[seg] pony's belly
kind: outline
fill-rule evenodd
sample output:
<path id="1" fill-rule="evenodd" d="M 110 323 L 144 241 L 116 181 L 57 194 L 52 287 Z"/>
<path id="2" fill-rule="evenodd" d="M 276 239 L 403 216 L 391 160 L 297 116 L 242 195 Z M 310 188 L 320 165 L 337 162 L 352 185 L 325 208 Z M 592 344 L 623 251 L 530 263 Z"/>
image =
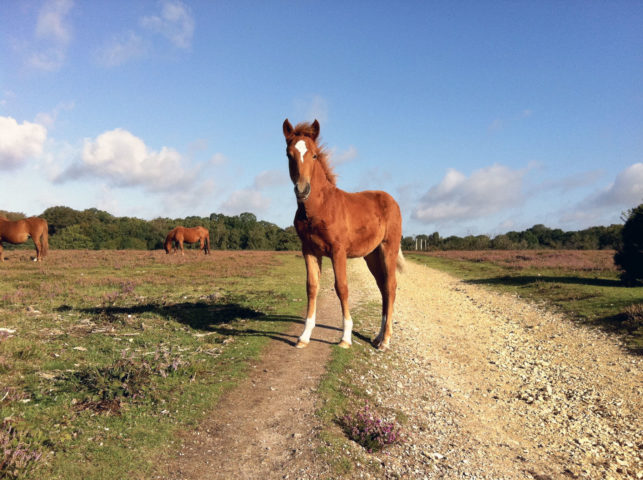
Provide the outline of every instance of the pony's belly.
<path id="1" fill-rule="evenodd" d="M 6 242 L 14 244 L 18 244 L 26 242 L 29 237 L 29 233 L 13 233 L 11 234 L 3 234 L 2 237 L 2 241 L 6 241 Z"/>

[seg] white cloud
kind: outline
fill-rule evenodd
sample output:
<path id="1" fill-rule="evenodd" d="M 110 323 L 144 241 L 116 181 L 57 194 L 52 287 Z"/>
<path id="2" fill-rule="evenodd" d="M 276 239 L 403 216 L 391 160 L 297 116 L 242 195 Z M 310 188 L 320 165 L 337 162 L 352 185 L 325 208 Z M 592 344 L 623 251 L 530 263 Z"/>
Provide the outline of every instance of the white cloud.
<path id="1" fill-rule="evenodd" d="M 221 206 L 222 213 L 229 215 L 237 215 L 246 212 L 265 212 L 269 208 L 270 200 L 262 195 L 260 191 L 252 189 L 242 189 L 233 192 Z"/>
<path id="2" fill-rule="evenodd" d="M 268 171 L 264 171 L 255 177 L 254 184 L 254 188 L 260 189 L 268 187 L 277 186 L 288 184 L 289 180 L 288 172 L 281 170 L 270 170 Z"/>
<path id="3" fill-rule="evenodd" d="M 177 0 L 164 0 L 162 3 L 162 9 L 160 15 L 146 16 L 141 21 L 141 25 L 145 28 L 166 37 L 176 48 L 186 49 L 190 48 L 195 28 L 195 21 L 188 7 L 183 3 Z"/>
<path id="4" fill-rule="evenodd" d="M 643 163 L 635 163 L 621 172 L 617 175 L 614 182 L 601 192 L 596 195 L 592 203 L 598 207 L 624 206 L 628 207 L 635 206 L 643 202 Z"/>
<path id="5" fill-rule="evenodd" d="M 469 178 L 454 169 L 449 169 L 443 180 L 438 184 L 430 188 L 422 198 L 412 214 L 413 218 L 425 223 L 444 222 L 466 219 L 475 219 L 493 214 L 506 209 L 514 207 L 523 202 L 523 180 L 526 170 L 513 170 L 502 165 L 495 164 L 473 172 Z"/>
<path id="6" fill-rule="evenodd" d="M 295 118 L 301 118 L 301 121 L 311 122 L 316 118 L 322 125 L 322 137 L 323 133 L 324 124 L 328 122 L 329 113 L 328 103 L 324 98 L 318 95 L 314 95 L 312 98 L 306 99 L 299 99 L 295 100 Z"/>
<path id="7" fill-rule="evenodd" d="M 43 146 L 47 136 L 47 131 L 45 127 L 36 123 L 24 122 L 20 124 L 14 119 L 10 117 L 0 117 L 0 169 L 9 169 L 16 168 L 24 164 L 28 159 L 42 154 Z"/>
<path id="8" fill-rule="evenodd" d="M 143 57 L 147 52 L 148 48 L 143 38 L 134 32 L 130 31 L 113 38 L 110 43 L 98 50 L 96 57 L 98 63 L 103 66 L 110 67 L 118 66 L 131 60 Z"/>
<path id="9" fill-rule="evenodd" d="M 186 171 L 182 156 L 172 148 L 164 147 L 158 152 L 150 150 L 141 139 L 123 129 L 116 129 L 102 134 L 95 139 L 86 139 L 81 153 L 81 163 L 73 166 L 61 175 L 58 180 L 62 180 L 84 176 L 93 176 L 105 179 L 115 186 L 142 186 L 151 191 L 159 191 L 170 190 L 187 185 L 194 180 L 195 173 Z"/>
<path id="10" fill-rule="evenodd" d="M 216 153 L 210 158 L 209 163 L 214 166 L 220 166 L 226 164 L 228 161 L 227 157 L 221 153 Z"/>
<path id="11" fill-rule="evenodd" d="M 68 111 L 73 109 L 75 105 L 73 101 L 68 103 L 61 103 L 56 106 L 51 112 L 41 112 L 36 115 L 35 121 L 39 124 L 51 129 L 54 125 L 61 111 Z"/>
<path id="12" fill-rule="evenodd" d="M 45 2 L 39 12 L 35 32 L 35 37 L 37 41 L 36 49 L 37 51 L 30 56 L 29 63 L 32 67 L 44 70 L 51 71 L 59 69 L 65 61 L 66 53 L 68 47 L 71 40 L 71 28 L 67 23 L 67 16 L 73 5 L 73 0 L 50 0 Z"/>
<path id="13" fill-rule="evenodd" d="M 334 149 L 331 152 L 332 163 L 335 167 L 343 164 L 348 163 L 357 158 L 358 152 L 356 148 L 351 145 L 348 149 L 342 152 L 336 153 Z"/>
<path id="14" fill-rule="evenodd" d="M 590 186 L 598 181 L 604 174 L 604 172 L 600 170 L 592 170 L 584 172 L 577 173 L 558 179 L 549 179 L 533 187 L 534 193 L 539 193 L 557 191 L 567 193 L 573 190 Z"/>

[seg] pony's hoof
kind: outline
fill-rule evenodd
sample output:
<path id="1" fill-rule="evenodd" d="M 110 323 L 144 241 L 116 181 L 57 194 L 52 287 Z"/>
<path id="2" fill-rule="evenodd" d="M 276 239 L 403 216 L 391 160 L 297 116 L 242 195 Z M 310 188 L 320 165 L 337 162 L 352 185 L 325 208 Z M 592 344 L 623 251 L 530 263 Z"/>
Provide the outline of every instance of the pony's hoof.
<path id="1" fill-rule="evenodd" d="M 299 340 L 296 345 L 296 348 L 300 349 L 304 348 L 308 346 L 309 342 L 305 342 L 301 340 Z"/>
<path id="2" fill-rule="evenodd" d="M 372 344 L 377 350 L 381 351 L 385 351 L 389 349 L 389 344 L 384 342 L 380 337 L 376 337 L 373 341 L 372 339 Z"/>
<path id="3" fill-rule="evenodd" d="M 342 340 L 338 345 L 338 347 L 345 349 L 349 349 L 351 347 L 351 343 L 348 342 L 344 340 Z"/>

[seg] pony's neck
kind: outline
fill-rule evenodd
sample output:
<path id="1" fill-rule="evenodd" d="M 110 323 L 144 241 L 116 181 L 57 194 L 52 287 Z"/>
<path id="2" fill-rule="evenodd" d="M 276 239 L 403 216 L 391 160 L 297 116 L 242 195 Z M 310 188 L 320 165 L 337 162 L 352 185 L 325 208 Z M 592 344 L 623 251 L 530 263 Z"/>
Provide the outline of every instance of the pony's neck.
<path id="1" fill-rule="evenodd" d="M 318 162 L 313 169 L 311 181 L 311 193 L 309 198 L 303 203 L 307 216 L 316 216 L 323 212 L 326 208 L 329 197 L 333 195 L 337 188 L 334 184 L 330 182 L 323 167 Z"/>

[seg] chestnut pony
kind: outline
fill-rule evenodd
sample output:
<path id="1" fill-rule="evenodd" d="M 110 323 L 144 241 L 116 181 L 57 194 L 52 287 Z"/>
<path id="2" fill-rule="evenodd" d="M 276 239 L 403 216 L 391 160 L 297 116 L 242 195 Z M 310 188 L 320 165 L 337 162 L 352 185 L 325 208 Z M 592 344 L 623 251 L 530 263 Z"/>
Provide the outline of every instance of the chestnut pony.
<path id="1" fill-rule="evenodd" d="M 343 348 L 350 348 L 353 324 L 348 305 L 348 291 L 346 271 L 347 258 L 363 257 L 378 286 L 382 296 L 382 318 L 380 332 L 372 342 L 377 349 L 386 350 L 389 346 L 392 330 L 392 317 L 397 285 L 396 268 L 402 269 L 404 262 L 401 250 L 402 220 L 399 206 L 389 194 L 381 191 L 368 191 L 349 193 L 337 188 L 334 173 L 329 165 L 326 151 L 318 142 L 320 127 L 316 119 L 312 124 L 302 123 L 293 128 L 287 118 L 282 125 L 287 146 L 286 151 L 289 162 L 290 176 L 295 186 L 297 205 L 294 226 L 300 238 L 307 271 L 307 313 L 304 330 L 297 343 L 297 348 L 307 347 L 315 324 L 317 295 L 323 256 L 330 257 L 335 275 L 335 289 L 340 301 L 343 315 L 343 336 L 339 346 Z"/>
<path id="2" fill-rule="evenodd" d="M 175 253 L 178 246 L 179 247 L 182 255 L 184 255 L 183 243 L 191 243 L 200 242 L 200 249 L 204 251 L 204 254 L 210 254 L 210 241 L 209 232 L 205 227 L 200 226 L 189 228 L 178 226 L 169 232 L 165 239 L 164 246 L 165 251 L 169 254 L 172 249 Z"/>
<path id="3" fill-rule="evenodd" d="M 0 261 L 4 261 L 4 255 L 2 242 L 7 242 L 13 244 L 25 243 L 30 236 L 35 244 L 36 252 L 36 256 L 35 261 L 41 261 L 48 251 L 48 225 L 45 219 L 37 217 L 31 217 L 14 221 L 8 220 L 5 216 L 0 216 Z"/>

